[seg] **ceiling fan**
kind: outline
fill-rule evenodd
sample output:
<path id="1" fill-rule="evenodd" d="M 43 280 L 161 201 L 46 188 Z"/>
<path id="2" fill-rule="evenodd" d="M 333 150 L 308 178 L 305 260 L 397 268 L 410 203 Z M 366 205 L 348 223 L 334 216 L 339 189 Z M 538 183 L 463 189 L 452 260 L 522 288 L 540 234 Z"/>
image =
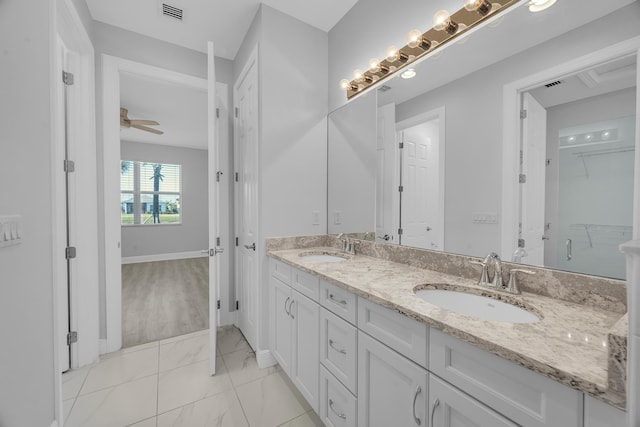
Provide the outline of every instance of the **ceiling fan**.
<path id="1" fill-rule="evenodd" d="M 160 124 L 156 121 L 150 120 L 132 120 L 128 118 L 128 110 L 125 108 L 120 108 L 120 125 L 129 128 L 134 128 L 149 132 L 160 135 L 164 133 L 161 131 L 148 126 L 156 126 Z"/>

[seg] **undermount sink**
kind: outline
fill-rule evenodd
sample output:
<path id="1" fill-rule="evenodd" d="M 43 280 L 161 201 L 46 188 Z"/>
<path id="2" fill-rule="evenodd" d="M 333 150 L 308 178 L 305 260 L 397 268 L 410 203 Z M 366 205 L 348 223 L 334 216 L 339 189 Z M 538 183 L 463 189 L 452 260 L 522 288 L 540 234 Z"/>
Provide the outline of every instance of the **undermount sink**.
<path id="1" fill-rule="evenodd" d="M 303 260 L 311 262 L 321 262 L 325 263 L 340 262 L 347 260 L 349 256 L 337 253 L 329 252 L 310 252 L 306 253 L 303 253 L 299 255 Z"/>
<path id="2" fill-rule="evenodd" d="M 444 289 L 422 289 L 415 292 L 416 296 L 425 301 L 444 309 L 482 320 L 486 320 L 513 323 L 532 323 L 540 321 L 540 317 L 520 307 L 491 298 L 471 293 Z"/>

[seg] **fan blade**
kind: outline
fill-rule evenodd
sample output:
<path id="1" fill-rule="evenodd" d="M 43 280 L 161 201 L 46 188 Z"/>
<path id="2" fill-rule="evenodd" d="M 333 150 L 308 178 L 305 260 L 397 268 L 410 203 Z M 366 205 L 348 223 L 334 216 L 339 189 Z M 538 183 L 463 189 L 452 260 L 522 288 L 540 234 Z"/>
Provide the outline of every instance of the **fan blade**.
<path id="1" fill-rule="evenodd" d="M 145 126 L 134 124 L 132 124 L 131 127 L 134 128 L 150 132 L 156 134 L 161 135 L 165 132 L 155 129 Z"/>
<path id="2" fill-rule="evenodd" d="M 129 121 L 121 118 L 120 121 L 120 126 L 127 127 L 127 128 L 131 127 L 131 125 Z"/>
<path id="3" fill-rule="evenodd" d="M 150 120 L 140 120 L 132 119 L 134 120 L 130 120 L 131 124 L 144 125 L 158 125 L 160 124 L 156 121 Z"/>

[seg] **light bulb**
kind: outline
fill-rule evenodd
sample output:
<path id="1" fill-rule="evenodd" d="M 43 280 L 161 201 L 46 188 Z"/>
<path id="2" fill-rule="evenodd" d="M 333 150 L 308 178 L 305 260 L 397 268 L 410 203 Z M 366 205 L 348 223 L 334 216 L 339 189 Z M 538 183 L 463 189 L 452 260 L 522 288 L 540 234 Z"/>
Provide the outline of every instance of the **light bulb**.
<path id="1" fill-rule="evenodd" d="M 450 19 L 450 14 L 445 10 L 440 10 L 434 15 L 433 22 L 433 28 L 438 31 L 445 30 L 448 34 L 452 35 L 456 33 L 458 29 L 458 24 Z"/>
<path id="2" fill-rule="evenodd" d="M 342 79 L 339 84 L 341 88 L 345 90 L 349 88 L 350 88 L 351 84 L 349 80 L 347 79 Z"/>
<path id="3" fill-rule="evenodd" d="M 488 0 L 465 0 L 464 6 L 466 10 L 471 11 L 477 11 L 481 16 L 485 16 L 491 11 L 492 5 Z"/>
<path id="4" fill-rule="evenodd" d="M 364 74 L 363 73 L 360 69 L 356 69 L 353 73 L 353 80 L 358 83 L 362 82 L 364 78 Z"/>
<path id="5" fill-rule="evenodd" d="M 444 30 L 450 21 L 450 14 L 445 10 L 440 10 L 434 15 L 433 22 L 433 28 L 438 31 Z"/>
<path id="6" fill-rule="evenodd" d="M 531 0 L 529 3 L 529 11 L 534 12 L 539 12 L 544 10 L 550 7 L 557 2 L 555 1 L 557 0 Z"/>
<path id="7" fill-rule="evenodd" d="M 374 73 L 379 71 L 380 69 L 380 61 L 376 58 L 371 58 L 369 61 L 369 71 Z"/>
<path id="8" fill-rule="evenodd" d="M 398 49 L 394 46 L 391 46 L 387 48 L 386 53 L 386 57 L 387 61 L 391 62 L 395 62 L 399 59 L 400 53 Z"/>
<path id="9" fill-rule="evenodd" d="M 431 49 L 431 42 L 423 37 L 423 33 L 419 30 L 415 29 L 410 31 L 407 35 L 407 45 L 411 48 L 421 47 L 425 51 Z"/>

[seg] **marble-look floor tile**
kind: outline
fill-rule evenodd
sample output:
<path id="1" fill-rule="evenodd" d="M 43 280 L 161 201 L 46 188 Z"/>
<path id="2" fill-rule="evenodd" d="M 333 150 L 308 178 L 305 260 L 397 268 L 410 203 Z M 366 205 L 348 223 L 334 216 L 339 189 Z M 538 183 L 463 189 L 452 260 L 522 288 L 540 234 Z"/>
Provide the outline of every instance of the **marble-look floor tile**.
<path id="1" fill-rule="evenodd" d="M 158 413 L 162 413 L 185 405 L 204 398 L 209 397 L 232 388 L 232 384 L 222 359 L 218 357 L 217 362 L 217 373 L 213 376 L 209 376 L 209 360 L 199 362 L 160 373 L 159 378 Z"/>
<path id="2" fill-rule="evenodd" d="M 246 349 L 250 349 L 250 346 L 238 328 L 234 327 L 224 327 L 218 329 L 217 338 L 217 347 L 222 355 L 236 351 Z"/>
<path id="3" fill-rule="evenodd" d="M 161 345 L 183 340 L 201 336 L 205 335 L 208 336 L 209 334 L 209 329 L 205 329 L 203 330 L 197 331 L 190 333 L 176 336 L 164 339 L 159 341 L 160 346 Z"/>
<path id="4" fill-rule="evenodd" d="M 143 350 L 147 350 L 153 348 L 157 349 L 159 345 L 158 341 L 153 341 L 155 342 L 151 342 L 130 347 L 124 348 L 120 350 L 113 352 L 104 354 L 100 356 L 100 360 L 104 360 L 112 358 L 121 356 L 125 354 L 131 353 Z"/>
<path id="5" fill-rule="evenodd" d="M 157 427 L 157 417 L 153 416 L 155 417 L 149 418 L 147 419 L 128 426 L 126 427 Z"/>
<path id="6" fill-rule="evenodd" d="M 121 355 L 103 360 L 97 365 L 90 370 L 84 385 L 80 392 L 81 395 L 120 384 L 157 373 L 158 371 L 158 346 L 133 352 L 122 353 Z"/>
<path id="7" fill-rule="evenodd" d="M 283 424 L 278 427 L 325 427 L 318 415 L 312 410 L 303 415 Z"/>
<path id="8" fill-rule="evenodd" d="M 77 369 L 70 370 L 62 374 L 62 380 L 63 400 L 71 399 L 77 397 L 85 381 L 90 370 L 93 365 L 89 365 L 81 368 Z"/>
<path id="9" fill-rule="evenodd" d="M 70 413 L 75 402 L 75 398 L 71 398 L 73 399 L 68 399 L 63 401 L 63 414 L 65 422 L 66 422 Z"/>
<path id="10" fill-rule="evenodd" d="M 222 356 L 234 386 L 238 386 L 258 379 L 276 372 L 280 369 L 278 365 L 262 369 L 257 366 L 255 354 L 251 349 L 245 349 L 226 354 Z"/>
<path id="11" fill-rule="evenodd" d="M 206 427 L 210 426 L 223 427 L 240 427 L 249 426 L 245 417 L 239 401 L 234 391 L 230 390 L 195 402 L 176 409 L 158 416 L 158 420 L 157 427 Z"/>
<path id="12" fill-rule="evenodd" d="M 205 360 L 209 360 L 209 334 L 191 336 L 183 340 L 169 342 L 160 344 L 159 361 L 159 368 L 161 372 Z"/>
<path id="13" fill-rule="evenodd" d="M 154 416 L 156 412 L 157 392 L 157 376 L 153 375 L 148 377 L 129 382 L 110 388 L 79 396 L 71 411 L 65 427 L 113 427 L 126 426 Z"/>
<path id="14" fill-rule="evenodd" d="M 236 391 L 251 427 L 270 427 L 277 426 L 304 414 L 311 409 L 309 405 L 299 393 L 295 392 L 295 388 L 282 372 L 277 372 L 260 379 L 237 387 Z"/>

